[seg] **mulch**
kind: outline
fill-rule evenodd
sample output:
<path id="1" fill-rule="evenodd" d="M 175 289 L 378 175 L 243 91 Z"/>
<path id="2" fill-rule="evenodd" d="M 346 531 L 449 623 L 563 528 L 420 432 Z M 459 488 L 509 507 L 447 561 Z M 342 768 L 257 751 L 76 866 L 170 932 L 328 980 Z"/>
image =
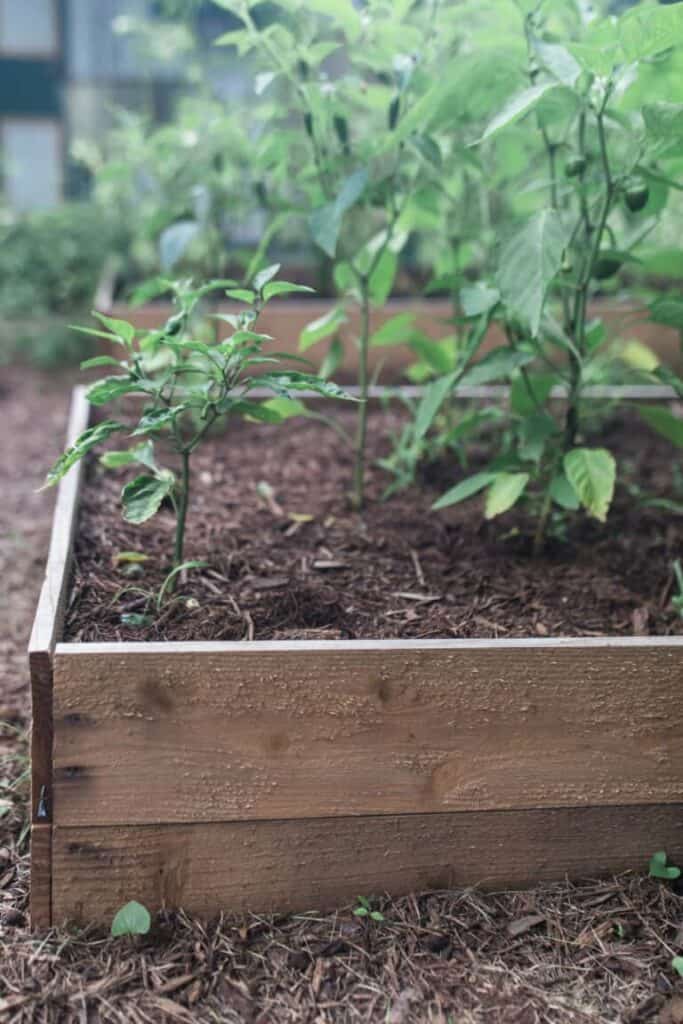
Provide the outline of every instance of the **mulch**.
<path id="1" fill-rule="evenodd" d="M 92 457 L 82 500 L 75 569 L 66 628 L 67 639 L 88 641 L 175 640 L 443 638 L 545 636 L 662 635 L 683 632 L 683 619 L 672 609 L 673 561 L 681 552 L 681 518 L 648 502 L 677 497 L 683 507 L 670 444 L 636 423 L 615 420 L 602 430 L 620 466 L 620 483 L 606 525 L 577 514 L 556 525 L 542 557 L 531 557 L 534 518 L 523 508 L 491 522 L 483 520 L 481 497 L 435 514 L 429 506 L 454 483 L 480 468 L 500 437 L 476 446 L 466 471 L 452 455 L 425 467 L 417 483 L 383 501 L 391 478 L 376 462 L 390 451 L 390 437 L 402 428 L 398 413 L 378 411 L 369 416 L 368 501 L 362 516 L 352 510 L 347 494 L 352 473 L 351 456 L 334 431 L 318 422 L 294 419 L 281 428 L 238 422 L 210 440 L 193 456 L 193 495 L 189 512 L 185 559 L 208 561 L 208 568 L 189 571 L 171 600 L 156 611 L 154 601 L 168 571 L 174 524 L 171 512 L 162 512 L 140 527 L 121 519 L 120 490 L 140 469 L 107 471 Z M 134 565 L 117 559 L 121 552 L 137 552 L 146 560 Z M 130 624 L 130 616 L 149 616 L 148 625 Z M 345 428 L 353 430 L 353 414 L 341 412 Z M 118 435 L 110 446 L 124 447 Z"/>
<path id="2" fill-rule="evenodd" d="M 384 920 L 358 919 L 349 906 L 327 916 L 313 913 L 283 917 L 223 917 L 206 925 L 180 913 L 158 915 L 148 937 L 114 940 L 100 930 L 31 932 L 27 924 L 28 856 L 26 832 L 28 684 L 24 652 L 48 543 L 51 495 L 35 494 L 47 462 L 56 454 L 64 428 L 67 381 L 3 370 L 0 404 L 5 441 L 0 448 L 0 571 L 2 603 L 0 626 L 0 734 L 0 1020 L 11 1022 L 161 1022 L 172 1021 L 329 1024 L 360 1022 L 391 1024 L 582 1024 L 587 1021 L 626 1024 L 683 1022 L 683 985 L 671 967 L 671 957 L 683 951 L 683 905 L 676 886 L 644 878 L 645 865 L 633 864 L 634 873 L 612 880 L 540 886 L 528 892 L 489 894 L 468 890 L 414 894 L 402 899 L 379 898 L 372 903 Z"/>

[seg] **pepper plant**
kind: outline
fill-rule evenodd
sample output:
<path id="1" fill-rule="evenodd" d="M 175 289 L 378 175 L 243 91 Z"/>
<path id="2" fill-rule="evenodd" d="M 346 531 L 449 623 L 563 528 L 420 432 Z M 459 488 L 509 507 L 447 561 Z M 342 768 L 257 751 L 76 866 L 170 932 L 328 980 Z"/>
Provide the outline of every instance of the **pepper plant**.
<path id="1" fill-rule="evenodd" d="M 683 4 L 637 7 L 618 18 L 596 19 L 586 8 L 549 0 L 523 7 L 520 25 L 526 43 L 528 83 L 494 114 L 476 145 L 489 144 L 512 130 L 534 134 L 544 164 L 533 164 L 519 183 L 520 190 L 531 188 L 545 200 L 522 225 L 500 238 L 496 278 L 462 289 L 463 315 L 479 317 L 486 308 L 502 326 L 508 343 L 472 370 L 492 369 L 488 378 L 510 383 L 512 427 L 503 437 L 502 449 L 489 466 L 459 483 L 439 499 L 434 508 L 444 508 L 486 489 L 485 513 L 488 519 L 508 511 L 523 497 L 531 502 L 537 517 L 534 550 L 541 551 L 553 509 L 574 510 L 582 506 L 588 514 L 604 522 L 613 496 L 617 467 L 608 449 L 585 444 L 584 388 L 604 379 L 606 327 L 589 316 L 589 304 L 623 269 L 638 263 L 640 251 L 662 217 L 671 191 L 680 188 L 683 103 L 671 103 L 672 96 L 683 100 L 679 73 L 683 34 Z M 683 442 L 681 421 L 671 412 L 642 410 L 644 420 L 680 446 Z M 633 346 L 624 353 L 641 371 L 681 388 L 680 379 Z M 560 411 L 550 400 L 557 385 L 567 397 Z"/>
<path id="2" fill-rule="evenodd" d="M 256 330 L 258 315 L 269 299 L 309 288 L 274 279 L 280 267 L 274 264 L 257 274 L 249 289 L 238 287 L 235 281 L 212 281 L 197 288 L 189 281 L 159 283 L 174 292 L 177 310 L 162 329 L 139 333 L 131 323 L 95 313 L 103 329 L 78 328 L 123 349 L 121 359 L 106 354 L 83 362 L 82 368 L 111 367 L 115 372 L 91 385 L 86 396 L 95 407 L 107 406 L 126 396 L 140 396 L 144 403 L 132 428 L 121 416 L 104 419 L 82 433 L 57 461 L 47 476 L 46 485 L 56 484 L 77 461 L 115 434 L 126 435 L 131 441 L 125 449 L 105 453 L 101 460 L 107 468 L 134 466 L 142 469 L 122 490 L 123 516 L 128 522 L 140 524 L 151 518 L 167 500 L 175 512 L 175 535 L 172 560 L 174 570 L 183 564 L 185 532 L 191 492 L 191 459 L 216 422 L 237 416 L 274 425 L 300 410 L 300 403 L 290 402 L 294 393 L 307 389 L 337 400 L 350 398 L 339 386 L 314 374 L 282 368 L 283 354 L 265 350 L 272 338 Z M 212 344 L 197 339 L 192 328 L 197 305 L 204 296 L 220 290 L 246 307 L 241 313 L 216 316 L 232 330 L 228 336 Z M 162 465 L 158 453 L 159 442 L 174 455 L 173 466 Z M 276 399 L 263 400 L 255 395 L 256 389 L 269 391 Z"/>
<path id="3" fill-rule="evenodd" d="M 257 20 L 247 0 L 213 0 L 239 18 L 241 27 L 216 41 L 252 58 L 256 65 L 255 92 L 264 99 L 253 115 L 257 124 L 261 118 L 261 138 L 256 157 L 257 170 L 268 178 L 271 189 L 289 197 L 290 213 L 304 220 L 311 238 L 330 263 L 336 290 L 344 297 L 325 317 L 310 324 L 301 337 L 301 351 L 335 335 L 346 318 L 346 299 L 356 306 L 358 319 L 358 380 L 360 400 L 354 446 L 353 499 L 357 508 L 363 507 L 370 348 L 408 341 L 412 333 L 411 315 L 395 317 L 374 334 L 371 325 L 371 306 L 382 306 L 391 292 L 402 254 L 419 217 L 418 205 L 411 201 L 427 178 L 435 179 L 443 157 L 436 140 L 424 129 L 423 104 L 441 58 L 444 62 L 458 21 L 452 16 L 457 4 L 372 1 L 361 8 L 346 0 L 307 2 L 303 0 L 283 0 L 271 21 Z"/>

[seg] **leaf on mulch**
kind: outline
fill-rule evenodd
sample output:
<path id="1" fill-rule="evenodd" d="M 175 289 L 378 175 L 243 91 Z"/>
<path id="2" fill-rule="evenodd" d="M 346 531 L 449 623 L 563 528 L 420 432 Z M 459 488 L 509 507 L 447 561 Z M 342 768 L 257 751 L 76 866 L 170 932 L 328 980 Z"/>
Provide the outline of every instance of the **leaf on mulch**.
<path id="1" fill-rule="evenodd" d="M 526 933 L 547 920 L 544 914 L 535 914 L 533 915 L 528 915 L 510 922 L 507 927 L 508 934 L 512 937 L 517 937 Z"/>
<path id="2" fill-rule="evenodd" d="M 671 998 L 662 1008 L 659 1013 L 657 1019 L 657 1024 L 683 1024 L 683 996 L 676 995 Z"/>

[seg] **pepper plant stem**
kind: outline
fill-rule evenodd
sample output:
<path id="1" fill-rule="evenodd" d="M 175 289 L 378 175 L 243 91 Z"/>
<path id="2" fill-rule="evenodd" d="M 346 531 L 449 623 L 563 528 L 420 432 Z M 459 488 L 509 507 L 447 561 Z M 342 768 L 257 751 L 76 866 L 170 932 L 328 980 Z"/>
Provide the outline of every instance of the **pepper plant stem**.
<path id="1" fill-rule="evenodd" d="M 361 323 L 359 341 L 359 366 L 358 377 L 360 393 L 360 402 L 358 411 L 355 453 L 353 499 L 356 509 L 361 511 L 364 503 L 365 471 L 365 455 L 367 432 L 367 407 L 369 378 L 368 369 L 368 354 L 370 327 L 370 306 L 369 283 L 367 276 L 361 276 L 360 280 L 361 306 Z"/>

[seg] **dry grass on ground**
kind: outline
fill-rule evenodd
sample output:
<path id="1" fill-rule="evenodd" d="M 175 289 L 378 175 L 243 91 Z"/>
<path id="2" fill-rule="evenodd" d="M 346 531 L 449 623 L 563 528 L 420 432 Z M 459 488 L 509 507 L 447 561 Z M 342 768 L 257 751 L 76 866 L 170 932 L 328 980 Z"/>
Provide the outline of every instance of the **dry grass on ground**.
<path id="1" fill-rule="evenodd" d="M 603 882 L 545 886 L 529 892 L 490 895 L 471 891 L 428 893 L 376 903 L 384 916 L 382 923 L 356 919 L 349 908 L 332 915 L 307 914 L 282 918 L 221 919 L 207 926 L 181 915 L 161 916 L 145 939 L 113 940 L 101 932 L 33 934 L 27 927 L 28 857 L 25 814 L 28 688 L 24 651 L 48 538 L 50 498 L 34 493 L 45 465 L 58 446 L 64 423 L 65 392 L 53 383 L 4 371 L 0 403 L 5 439 L 0 449 L 0 720 L 0 839 L 0 1020 L 15 1022 L 128 1022 L 187 1021 L 261 1024 L 349 1022 L 463 1024 L 683 1023 L 683 988 L 671 968 L 671 957 L 683 950 L 683 901 L 670 887 L 635 875 Z"/>

